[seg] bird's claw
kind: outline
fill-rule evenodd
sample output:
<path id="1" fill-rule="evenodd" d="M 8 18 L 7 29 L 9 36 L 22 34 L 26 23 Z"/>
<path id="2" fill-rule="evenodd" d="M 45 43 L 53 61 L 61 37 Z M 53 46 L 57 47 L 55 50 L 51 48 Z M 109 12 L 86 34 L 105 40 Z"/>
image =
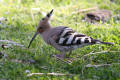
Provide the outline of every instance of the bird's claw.
<path id="1" fill-rule="evenodd" d="M 71 64 L 73 60 L 72 58 L 66 58 L 62 56 L 64 55 L 59 55 L 61 54 L 57 55 L 53 55 L 53 57 L 57 58 L 56 59 L 68 64 Z M 66 59 L 66 60 L 65 61 L 65 59 Z"/>

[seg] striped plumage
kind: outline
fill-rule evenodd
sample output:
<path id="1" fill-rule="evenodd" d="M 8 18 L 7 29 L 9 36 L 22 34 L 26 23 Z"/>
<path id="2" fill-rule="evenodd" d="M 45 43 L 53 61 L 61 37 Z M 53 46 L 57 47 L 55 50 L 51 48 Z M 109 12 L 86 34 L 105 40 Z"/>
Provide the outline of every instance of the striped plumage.
<path id="1" fill-rule="evenodd" d="M 87 36 L 83 34 L 80 34 L 74 31 L 70 28 L 66 27 L 64 27 L 64 28 L 60 33 L 58 39 L 57 38 L 56 43 L 60 44 L 58 45 L 67 46 L 72 46 L 76 45 L 89 44 L 93 44 L 94 42 L 92 38 Z"/>
<path id="2" fill-rule="evenodd" d="M 52 28 L 48 31 L 46 31 L 42 33 L 41 34 L 43 38 L 46 43 L 52 46 L 58 50 L 63 53 L 69 52 L 75 49 L 90 45 L 97 44 L 112 44 L 114 43 L 107 42 L 103 42 L 92 38 L 83 34 L 78 34 L 80 33 L 76 32 L 72 29 L 68 27 L 61 26 L 57 26 L 59 27 Z"/>
<path id="3" fill-rule="evenodd" d="M 52 28 L 48 21 L 49 21 L 51 15 L 52 15 L 53 9 L 51 12 L 47 14 L 47 16 L 40 21 L 38 26 L 37 29 L 37 30 L 32 39 L 30 42 L 29 46 L 28 46 L 29 48 L 32 42 L 38 34 L 42 34 L 41 35 L 44 41 L 48 44 L 52 46 L 61 52 L 63 54 L 57 55 L 57 57 L 61 57 L 63 58 L 65 57 L 65 53 L 67 52 L 71 52 L 73 50 L 77 48 L 80 48 L 84 46 L 96 44 L 114 44 L 110 42 L 103 42 L 92 38 L 83 34 L 79 34 L 79 33 L 74 31 L 73 29 L 67 27 L 61 26 L 57 26 L 59 27 Z"/>

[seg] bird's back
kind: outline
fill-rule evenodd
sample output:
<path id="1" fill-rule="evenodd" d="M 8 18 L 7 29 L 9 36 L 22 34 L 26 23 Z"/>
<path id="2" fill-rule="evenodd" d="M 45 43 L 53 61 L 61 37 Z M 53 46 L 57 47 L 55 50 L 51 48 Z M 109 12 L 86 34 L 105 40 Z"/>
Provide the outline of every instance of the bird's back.
<path id="1" fill-rule="evenodd" d="M 63 30 L 61 30 L 60 34 L 59 34 L 57 39 L 56 42 L 57 43 L 60 45 L 64 46 L 68 46 L 79 45 L 86 44 L 90 44 L 94 43 L 93 39 L 92 38 L 87 36 L 83 34 L 81 34 L 77 32 L 76 32 L 70 28 L 66 27 L 65 26 Z"/>
<path id="2" fill-rule="evenodd" d="M 60 26 L 61 27 L 56 27 L 50 30 L 49 34 L 48 32 L 49 38 L 48 39 L 48 43 L 53 46 L 57 49 L 61 51 L 64 50 L 68 51 L 69 50 L 73 50 L 74 49 L 83 47 L 88 45 L 97 44 L 113 44 L 111 43 L 107 43 L 97 40 L 85 35 L 86 34 L 81 34 L 77 32 L 76 32 L 72 29 L 68 27 Z M 50 39 L 52 40 L 49 40 Z"/>
<path id="3" fill-rule="evenodd" d="M 80 34 L 71 29 L 72 28 L 64 27 L 61 26 L 59 27 L 52 28 L 54 29 L 50 31 L 52 32 L 48 35 L 52 35 L 51 36 L 56 44 L 57 45 L 64 48 L 73 49 L 79 48 L 85 46 L 90 45 L 95 43 L 93 39 L 92 38 L 87 36 L 83 34 Z"/>

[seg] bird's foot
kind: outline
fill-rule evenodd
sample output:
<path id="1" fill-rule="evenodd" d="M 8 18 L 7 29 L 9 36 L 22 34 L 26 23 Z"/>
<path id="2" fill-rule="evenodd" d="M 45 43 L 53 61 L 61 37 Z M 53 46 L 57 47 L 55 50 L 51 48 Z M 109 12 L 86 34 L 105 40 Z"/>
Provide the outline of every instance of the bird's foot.
<path id="1" fill-rule="evenodd" d="M 72 58 L 66 58 L 64 54 L 56 54 L 58 55 L 54 55 L 52 56 L 56 58 L 56 59 L 68 64 L 71 64 L 72 63 L 74 59 Z"/>
<path id="2" fill-rule="evenodd" d="M 56 57 L 61 59 L 65 59 L 65 54 L 59 54 L 55 55 Z"/>
<path id="3" fill-rule="evenodd" d="M 72 63 L 74 60 L 74 58 L 66 58 L 66 61 L 70 63 Z"/>

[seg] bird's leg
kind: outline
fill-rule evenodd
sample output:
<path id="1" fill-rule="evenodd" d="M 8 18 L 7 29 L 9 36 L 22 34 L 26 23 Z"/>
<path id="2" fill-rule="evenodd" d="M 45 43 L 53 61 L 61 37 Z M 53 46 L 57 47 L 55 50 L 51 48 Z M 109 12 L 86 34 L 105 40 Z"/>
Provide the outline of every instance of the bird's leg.
<path id="1" fill-rule="evenodd" d="M 57 54 L 56 57 L 63 59 L 65 59 L 65 52 L 60 53 L 62 54 Z"/>
<path id="2" fill-rule="evenodd" d="M 62 52 L 61 54 L 53 55 L 53 57 L 54 57 L 59 60 L 60 60 L 65 63 L 70 64 L 72 63 L 73 59 L 66 58 L 66 57 L 65 53 L 67 52 Z M 71 53 L 70 51 L 70 53 L 69 56 Z"/>
<path id="3" fill-rule="evenodd" d="M 72 50 L 70 50 L 67 56 L 67 62 L 72 63 L 74 60 L 74 58 L 69 58 L 72 52 Z"/>
<path id="4" fill-rule="evenodd" d="M 72 51 L 71 50 L 68 54 L 67 58 L 69 58 L 70 54 L 71 56 Z"/>

